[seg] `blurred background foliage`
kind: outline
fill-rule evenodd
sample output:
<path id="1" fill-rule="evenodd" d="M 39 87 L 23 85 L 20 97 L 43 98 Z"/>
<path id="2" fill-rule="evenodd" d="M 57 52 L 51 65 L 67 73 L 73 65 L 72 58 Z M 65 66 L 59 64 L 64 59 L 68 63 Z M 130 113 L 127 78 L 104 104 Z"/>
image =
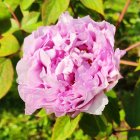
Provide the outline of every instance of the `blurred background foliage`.
<path id="1" fill-rule="evenodd" d="M 66 116 L 57 119 L 52 115 L 46 116 L 44 110 L 39 111 L 30 116 L 24 115 L 24 104 L 18 94 L 16 80 L 17 76 L 15 70 L 16 64 L 22 54 L 22 46 L 24 38 L 40 26 L 45 25 L 55 24 L 60 14 L 65 11 L 69 11 L 73 17 L 81 17 L 89 15 L 96 21 L 106 20 L 115 25 L 117 24 L 121 12 L 124 8 L 126 2 L 131 1 L 125 15 L 116 31 L 115 40 L 116 38 L 115 46 L 121 49 L 125 49 L 132 44 L 136 43 L 140 44 L 140 0 L 0 0 L 0 140 L 77 140 L 95 140 L 93 139 L 102 140 L 140 140 L 140 80 L 139 75 L 140 63 L 139 59 L 140 55 L 140 48 L 134 49 L 128 52 L 123 59 L 131 61 L 137 62 L 138 66 L 136 72 L 136 68 L 131 66 L 121 65 L 121 72 L 124 78 L 120 80 L 115 89 L 107 93 L 106 93 L 109 99 L 109 103 L 101 116 L 96 116 L 85 114 L 81 114 L 73 120 Z"/>

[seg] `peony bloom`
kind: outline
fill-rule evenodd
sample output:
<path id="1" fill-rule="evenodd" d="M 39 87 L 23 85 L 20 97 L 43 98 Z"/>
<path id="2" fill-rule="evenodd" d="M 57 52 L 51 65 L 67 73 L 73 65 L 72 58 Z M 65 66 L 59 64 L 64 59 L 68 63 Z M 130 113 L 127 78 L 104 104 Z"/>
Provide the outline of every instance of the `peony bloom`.
<path id="1" fill-rule="evenodd" d="M 97 115 L 101 114 L 105 106 L 109 102 L 104 92 L 109 90 L 113 88 L 117 83 L 121 76 L 119 72 L 119 64 L 120 58 L 125 52 L 118 49 L 114 50 L 114 41 L 115 27 L 107 22 L 96 22 L 92 20 L 89 16 L 82 18 L 74 19 L 67 13 L 63 13 L 60 17 L 56 25 L 40 27 L 38 30 L 33 32 L 32 34 L 25 38 L 23 46 L 23 58 L 18 62 L 17 67 L 17 71 L 18 77 L 17 81 L 19 85 L 18 88 L 20 96 L 25 103 L 25 114 L 31 114 L 37 110 L 37 109 L 44 108 L 46 109 L 47 114 L 54 113 L 58 117 L 67 114 L 73 117 L 77 115 L 81 112 L 84 112 Z"/>

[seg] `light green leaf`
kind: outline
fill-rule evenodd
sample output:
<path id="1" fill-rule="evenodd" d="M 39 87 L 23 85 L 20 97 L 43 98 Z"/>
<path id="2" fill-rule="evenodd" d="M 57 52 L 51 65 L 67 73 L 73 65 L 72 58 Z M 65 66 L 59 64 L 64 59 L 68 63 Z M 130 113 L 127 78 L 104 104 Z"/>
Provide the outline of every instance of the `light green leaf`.
<path id="1" fill-rule="evenodd" d="M 7 7 L 4 3 L 0 1 L 0 20 L 1 20 L 5 19 L 10 18 L 10 13 Z"/>
<path id="2" fill-rule="evenodd" d="M 103 0 L 80 0 L 84 6 L 99 13 L 104 16 L 104 11 L 103 4 Z"/>
<path id="3" fill-rule="evenodd" d="M 109 140 L 117 140 L 117 137 L 115 135 L 111 135 L 108 139 Z"/>
<path id="4" fill-rule="evenodd" d="M 20 4 L 21 9 L 23 10 L 27 10 L 32 4 L 35 0 L 22 0 Z"/>
<path id="5" fill-rule="evenodd" d="M 124 109 L 122 109 L 119 111 L 120 117 L 120 121 L 124 121 L 125 119 L 125 114 L 126 116 Z"/>
<path id="6" fill-rule="evenodd" d="M 39 19 L 40 13 L 38 12 L 30 12 L 30 13 L 24 16 L 22 20 L 21 25 L 23 30 L 30 33 L 31 32 L 34 30 L 38 29 L 36 28 L 42 25 L 42 22 L 38 22 L 38 17 Z"/>
<path id="7" fill-rule="evenodd" d="M 6 94 L 10 88 L 12 84 L 14 71 L 13 72 L 13 67 L 10 59 L 0 58 L 0 100 L 5 94 L 6 96 Z"/>
<path id="8" fill-rule="evenodd" d="M 11 34 L 7 34 L 3 36 L 0 40 L 0 57 L 6 56 L 16 53 L 19 49 L 19 44 L 16 38 Z"/>
<path id="9" fill-rule="evenodd" d="M 23 15 L 23 17 L 28 16 L 30 12 L 30 11 L 27 10 L 23 11 L 25 10 L 21 11 Z"/>
<path id="10" fill-rule="evenodd" d="M 10 7 L 11 10 L 12 8 L 13 12 L 17 7 L 19 4 L 21 0 L 4 0 L 4 2 L 6 5 L 6 6 Z"/>
<path id="11" fill-rule="evenodd" d="M 30 12 L 29 14 L 23 17 L 22 22 L 21 21 L 22 26 L 25 26 L 26 24 L 26 26 L 36 23 L 40 15 L 40 13 L 38 12 Z"/>
<path id="12" fill-rule="evenodd" d="M 51 24 L 56 22 L 56 21 L 60 15 L 62 13 L 68 8 L 70 0 L 45 0 L 44 4 L 42 6 L 42 19 L 44 24 L 47 25 Z"/>
<path id="13" fill-rule="evenodd" d="M 38 117 L 43 118 L 41 117 L 46 117 L 47 116 L 46 111 L 45 109 L 41 109 L 36 115 Z"/>
<path id="14" fill-rule="evenodd" d="M 138 65 L 135 70 L 135 72 L 140 71 L 140 65 Z"/>
<path id="15" fill-rule="evenodd" d="M 57 118 L 56 122 L 54 126 L 52 137 L 52 140 L 64 140 L 70 136 L 74 131 L 77 126 L 79 121 L 80 121 L 82 115 L 80 113 L 76 118 L 72 119 L 68 116 L 62 116 L 64 117 Z"/>
<path id="16" fill-rule="evenodd" d="M 39 27 L 43 25 L 42 22 L 38 22 L 34 24 L 32 24 L 27 26 L 27 25 L 22 27 L 23 30 L 29 33 L 30 33 L 35 30 Z"/>

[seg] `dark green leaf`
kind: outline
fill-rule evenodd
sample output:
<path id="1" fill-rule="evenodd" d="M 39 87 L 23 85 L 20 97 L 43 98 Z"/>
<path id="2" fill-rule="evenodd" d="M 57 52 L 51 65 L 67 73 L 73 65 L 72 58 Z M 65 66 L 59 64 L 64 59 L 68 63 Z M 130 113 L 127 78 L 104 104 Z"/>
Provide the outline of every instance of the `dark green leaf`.
<path id="1" fill-rule="evenodd" d="M 104 13 L 103 2 L 102 0 L 80 0 L 84 6 L 85 6 L 90 9 L 95 11 L 103 15 L 104 17 Z"/>
<path id="2" fill-rule="evenodd" d="M 107 118 L 110 122 L 114 121 L 118 124 L 120 124 L 120 118 L 119 111 L 118 100 L 116 94 L 113 90 L 110 91 L 105 94 L 108 96 L 109 102 L 107 106 L 105 108 L 104 113 Z"/>
<path id="3" fill-rule="evenodd" d="M 11 26 L 11 22 L 10 19 L 3 19 L 5 20 L 0 20 L 0 33 L 1 35 L 5 33 L 9 30 Z"/>
<path id="4" fill-rule="evenodd" d="M 137 83 L 135 88 L 134 93 L 131 93 L 127 92 L 123 94 L 125 94 L 123 98 L 123 103 L 126 115 L 126 120 L 128 124 L 132 127 L 136 127 L 140 125 L 140 78 Z"/>
<path id="5" fill-rule="evenodd" d="M 98 116 L 86 114 L 84 114 L 80 122 L 80 129 L 81 127 L 85 134 L 91 135 L 89 136 L 94 137 L 95 137 L 99 139 L 103 138 L 103 137 L 107 136 L 111 133 L 112 129 L 112 125 L 109 123 L 108 123 L 106 118 L 102 115 Z"/>
<path id="6" fill-rule="evenodd" d="M 54 23 L 55 23 L 58 18 L 62 12 L 64 12 L 68 7 L 70 0 L 58 0 L 60 1 L 56 0 L 45 0 L 44 4 L 42 6 L 42 19 L 44 24 L 47 25 Z"/>
<path id="7" fill-rule="evenodd" d="M 11 18 L 8 20 L 4 21 L 1 23 L 0 24 L 2 24 L 2 29 L 1 27 L 0 32 L 2 32 L 3 35 L 10 34 L 11 34 L 19 30 L 20 30 L 18 25 L 15 19 Z M 3 25 L 3 23 L 4 23 L 4 24 Z"/>
<path id="8" fill-rule="evenodd" d="M 52 140 L 64 140 L 70 136 L 74 131 L 78 124 L 81 118 L 81 114 L 79 114 L 76 118 L 72 119 L 68 116 L 62 116 L 64 117 L 57 118 L 56 122 L 54 126 L 52 137 Z"/>
<path id="9" fill-rule="evenodd" d="M 140 130 L 132 130 L 128 132 L 128 140 L 140 140 Z"/>
<path id="10" fill-rule="evenodd" d="M 12 64 L 10 59 L 0 58 L 0 99 L 7 93 L 10 88 L 12 84 L 13 78 L 13 73 L 14 73 Z"/>
<path id="11" fill-rule="evenodd" d="M 11 34 L 7 34 L 3 36 L 0 40 L 0 57 L 1 57 L 5 56 L 10 55 L 17 52 L 19 49 L 19 44 L 16 38 Z"/>

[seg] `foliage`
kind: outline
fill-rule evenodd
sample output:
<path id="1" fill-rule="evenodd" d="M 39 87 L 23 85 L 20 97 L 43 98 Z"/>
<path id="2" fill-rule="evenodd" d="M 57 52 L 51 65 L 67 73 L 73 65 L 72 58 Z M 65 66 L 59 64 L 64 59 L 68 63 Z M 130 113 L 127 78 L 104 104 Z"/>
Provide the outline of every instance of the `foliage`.
<path id="1" fill-rule="evenodd" d="M 13 76 L 13 69 L 12 64 L 10 59 L 2 58 L 0 58 L 0 89 L 1 93 L 0 94 L 0 98 L 2 98 L 8 91 L 12 84 Z"/>
<path id="2" fill-rule="evenodd" d="M 56 119 L 56 122 L 54 126 L 53 131 L 52 140 L 64 140 L 70 136 L 73 132 L 77 126 L 77 124 L 78 124 L 80 120 L 82 115 L 80 113 L 77 117 L 72 119 L 68 116 L 64 116 Z"/>
<path id="3" fill-rule="evenodd" d="M 50 24 L 55 23 L 61 13 L 65 11 L 68 7 L 69 3 L 69 0 L 58 0 L 60 1 L 56 0 L 46 0 L 42 6 L 42 19 L 45 25 L 49 25 Z"/>
<path id="4" fill-rule="evenodd" d="M 95 116 L 86 114 L 80 115 L 73 119 L 71 119 L 67 116 L 56 119 L 53 114 L 47 116 L 43 110 L 37 112 L 33 115 L 29 116 L 24 115 L 24 106 L 18 94 L 16 80 L 16 76 L 15 69 L 17 61 L 19 60 L 22 54 L 22 46 L 24 38 L 40 26 L 45 25 L 55 24 L 60 14 L 65 11 L 69 11 L 74 17 L 90 15 L 94 20 L 99 21 L 104 19 L 115 25 L 116 25 L 120 14 L 127 0 L 60 0 L 12 0 L 0 0 L 0 140 L 17 140 L 15 139 L 26 140 L 28 139 L 33 140 L 58 140 L 62 140 L 66 139 L 71 140 L 90 140 L 94 139 L 123 140 L 129 139 L 130 140 L 140 140 L 140 134 L 140 84 L 139 71 L 135 71 L 135 67 L 125 66 L 121 65 L 121 72 L 124 78 L 119 82 L 115 89 L 107 93 L 106 93 L 109 99 L 109 103 L 101 116 Z M 116 31 L 116 39 L 115 46 L 124 49 L 128 46 L 136 42 L 140 41 L 140 0 L 133 0 L 130 4 L 128 9 L 119 27 Z M 140 48 L 128 52 L 123 58 L 132 61 L 139 61 L 140 53 Z"/>

